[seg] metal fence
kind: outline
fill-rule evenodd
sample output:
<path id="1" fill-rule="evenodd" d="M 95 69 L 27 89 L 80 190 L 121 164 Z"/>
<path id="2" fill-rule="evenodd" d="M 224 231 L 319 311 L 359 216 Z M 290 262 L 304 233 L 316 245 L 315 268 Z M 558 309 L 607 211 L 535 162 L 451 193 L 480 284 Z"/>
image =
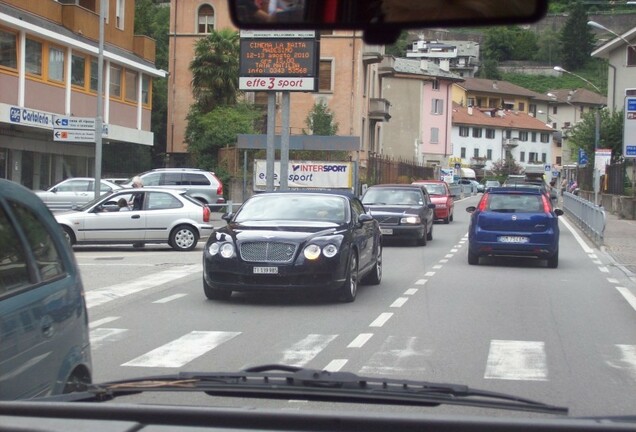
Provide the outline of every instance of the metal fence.
<path id="1" fill-rule="evenodd" d="M 621 195 L 625 193 L 626 165 L 624 162 L 609 164 L 606 168 L 606 176 L 601 184 L 601 191 L 612 194 Z"/>
<path id="2" fill-rule="evenodd" d="M 414 180 L 419 179 L 435 179 L 435 168 L 400 159 L 394 159 L 380 155 L 370 155 L 368 160 L 366 178 L 366 183 L 370 184 L 403 183 L 409 183 Z"/>
<path id="3" fill-rule="evenodd" d="M 566 191 L 563 195 L 563 209 L 592 240 L 599 246 L 603 244 L 604 233 L 606 222 L 606 214 L 603 208 L 595 205 L 591 202 Z"/>

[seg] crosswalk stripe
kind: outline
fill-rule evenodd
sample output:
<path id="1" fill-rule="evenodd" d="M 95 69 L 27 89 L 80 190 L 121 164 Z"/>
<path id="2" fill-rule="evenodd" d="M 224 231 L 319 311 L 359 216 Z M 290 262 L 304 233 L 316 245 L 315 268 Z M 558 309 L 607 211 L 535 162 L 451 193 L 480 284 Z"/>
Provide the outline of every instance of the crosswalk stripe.
<path id="1" fill-rule="evenodd" d="M 92 349 L 97 349 L 101 347 L 104 343 L 109 342 L 114 342 L 123 339 L 124 335 L 128 330 L 127 329 L 113 328 L 97 328 L 90 330 L 90 336 L 89 334 Z"/>
<path id="2" fill-rule="evenodd" d="M 373 333 L 362 333 L 357 336 L 347 347 L 348 348 L 360 348 L 370 340 L 373 335 Z"/>
<path id="3" fill-rule="evenodd" d="M 417 337 L 406 337 L 388 336 L 378 352 L 372 355 L 367 364 L 360 369 L 360 374 L 380 376 L 399 376 L 403 377 L 425 372 L 433 351 L 425 346 L 420 346 L 421 342 Z"/>
<path id="4" fill-rule="evenodd" d="M 621 361 L 624 369 L 626 369 L 632 378 L 632 379 L 636 381 L 636 345 L 621 345 L 615 345 L 621 352 Z"/>
<path id="5" fill-rule="evenodd" d="M 311 334 L 306 337 L 292 346 L 289 350 L 284 351 L 281 363 L 284 364 L 296 366 L 304 366 L 316 356 L 332 341 L 338 336 L 336 335 L 329 335 Z"/>
<path id="6" fill-rule="evenodd" d="M 170 367 L 174 368 L 181 367 L 209 351 L 241 334 L 240 332 L 206 331 L 193 331 L 185 335 L 128 362 L 121 365 L 124 366 L 149 367 Z"/>
<path id="7" fill-rule="evenodd" d="M 345 366 L 348 361 L 347 359 L 334 359 L 322 370 L 325 370 L 331 372 L 335 372 L 339 371 Z"/>
<path id="8" fill-rule="evenodd" d="M 499 340 L 492 340 L 490 346 L 484 378 L 489 379 L 516 380 L 541 381 L 547 380 L 547 374 L 546 357 L 543 342 L 529 341 Z"/>
<path id="9" fill-rule="evenodd" d="M 93 321 L 89 323 L 89 328 L 92 329 L 119 319 L 121 317 L 106 317 L 101 319 Z"/>

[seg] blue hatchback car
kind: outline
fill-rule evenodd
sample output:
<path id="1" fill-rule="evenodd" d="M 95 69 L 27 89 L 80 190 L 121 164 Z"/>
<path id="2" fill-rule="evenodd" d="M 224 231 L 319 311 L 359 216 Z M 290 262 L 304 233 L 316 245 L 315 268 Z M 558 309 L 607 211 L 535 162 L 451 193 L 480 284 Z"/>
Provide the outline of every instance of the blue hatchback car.
<path id="1" fill-rule="evenodd" d="M 468 264 L 475 265 L 479 263 L 479 258 L 483 256 L 527 256 L 546 260 L 549 268 L 558 268 L 559 233 L 558 216 L 563 214 L 563 210 L 553 208 L 551 200 L 537 188 L 521 187 L 490 188 L 482 197 L 477 207 L 471 206 L 466 209 L 471 215 L 469 234 Z"/>

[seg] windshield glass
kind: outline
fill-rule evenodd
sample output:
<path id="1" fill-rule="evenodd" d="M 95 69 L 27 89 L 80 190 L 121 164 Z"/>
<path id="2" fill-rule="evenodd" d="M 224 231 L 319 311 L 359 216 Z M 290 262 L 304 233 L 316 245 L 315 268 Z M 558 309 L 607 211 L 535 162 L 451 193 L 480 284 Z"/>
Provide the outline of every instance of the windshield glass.
<path id="1" fill-rule="evenodd" d="M 510 6 L 543 5 L 541 0 L 134 0 L 0 0 L 0 177 L 32 189 L 54 217 L 50 234 L 34 228 L 43 215 L 32 215 L 0 195 L 4 223 L 23 224 L 0 231 L 0 297 L 0 399 L 24 399 L 82 389 L 85 385 L 150 376 L 237 371 L 268 364 L 391 379 L 457 384 L 568 407 L 570 416 L 636 416 L 636 116 L 636 5 L 628 1 L 549 0 L 546 16 L 534 22 L 483 19 Z M 363 400 L 310 400 L 309 388 L 341 396 L 348 386 L 301 379 L 296 394 L 258 398 L 170 391 L 122 396 L 117 403 L 270 409 L 298 412 L 352 410 L 363 415 L 511 416 L 529 421 L 554 414 L 495 410 L 488 406 L 407 406 Z M 126 182 L 126 188 L 97 197 L 87 185 L 96 177 Z M 232 20 L 230 4 L 249 16 L 254 27 L 240 30 Z M 56 262 L 67 246 L 71 257 L 54 276 L 38 272 Z M 72 297 L 64 285 L 76 266 L 82 293 Z M 72 178 L 87 179 L 84 187 L 37 190 Z M 104 67 L 99 67 L 98 34 L 103 33 Z M 427 25 L 410 26 L 419 13 Z M 367 393 L 382 394 L 381 382 Z M 459 390 L 447 399 L 465 400 Z M 352 26 L 366 20 L 365 30 Z"/>

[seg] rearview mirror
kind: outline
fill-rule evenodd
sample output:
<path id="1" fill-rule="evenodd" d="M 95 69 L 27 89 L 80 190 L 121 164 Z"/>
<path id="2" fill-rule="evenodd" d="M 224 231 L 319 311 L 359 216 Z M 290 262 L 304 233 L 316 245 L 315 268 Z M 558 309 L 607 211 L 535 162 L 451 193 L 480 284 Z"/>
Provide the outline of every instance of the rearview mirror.
<path id="1" fill-rule="evenodd" d="M 402 30 L 412 28 L 467 26 L 525 23 L 536 21 L 543 17 L 547 10 L 548 0 L 457 0 L 266 0 L 229 0 L 231 18 L 239 29 L 270 30 L 306 30 L 339 29 L 363 30 L 365 41 L 372 43 L 392 43 Z"/>

